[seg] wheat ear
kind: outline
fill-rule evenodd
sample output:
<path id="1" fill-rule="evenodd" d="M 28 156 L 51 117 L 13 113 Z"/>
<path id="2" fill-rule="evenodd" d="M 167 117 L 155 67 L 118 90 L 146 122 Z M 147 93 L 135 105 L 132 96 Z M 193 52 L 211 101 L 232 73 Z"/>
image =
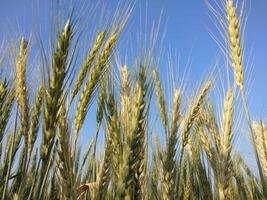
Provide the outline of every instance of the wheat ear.
<path id="1" fill-rule="evenodd" d="M 33 151 L 32 150 L 37 137 L 37 134 L 39 129 L 39 125 L 41 110 L 43 98 L 44 92 L 44 88 L 42 87 L 40 87 L 37 92 L 35 102 L 33 107 L 31 119 L 31 123 L 29 133 L 29 152 Z"/>
<path id="2" fill-rule="evenodd" d="M 240 88 L 242 91 L 244 86 L 243 83 L 243 70 L 242 57 L 242 53 L 241 51 L 242 49 L 240 41 L 240 24 L 239 20 L 236 15 L 236 8 L 233 4 L 233 0 L 228 0 L 226 4 L 227 17 L 228 23 L 228 33 L 231 59 L 233 64 L 233 67 L 235 75 L 235 81 L 236 83 Z"/>
<path id="3" fill-rule="evenodd" d="M 97 182 L 98 187 L 97 190 L 97 194 L 96 199 L 99 200 L 105 199 L 105 198 L 107 194 L 107 190 L 110 180 L 111 171 L 112 153 L 112 140 L 110 137 L 109 132 L 106 137 L 106 143 L 104 155 L 104 158 L 101 164 L 100 173 L 99 171 Z"/>
<path id="4" fill-rule="evenodd" d="M 188 141 L 189 133 L 190 135 L 190 130 L 193 125 L 193 123 L 198 114 L 199 111 L 203 101 L 208 91 L 211 86 L 211 81 L 207 81 L 202 87 L 197 97 L 193 103 L 191 107 L 187 119 L 186 117 L 186 121 L 184 123 L 182 139 L 182 147 L 183 149 L 186 145 Z"/>
<path id="5" fill-rule="evenodd" d="M 167 145 L 167 150 L 164 161 L 163 168 L 164 177 L 163 182 L 163 199 L 166 200 L 170 199 L 174 199 L 175 195 L 174 189 L 175 187 L 175 177 L 174 173 L 175 165 L 175 160 L 177 139 L 177 134 L 180 122 L 180 101 L 181 97 L 180 92 L 179 90 L 175 90 L 173 99 L 172 114 L 171 123 L 170 134 L 168 138 Z"/>
<path id="6" fill-rule="evenodd" d="M 111 146 L 113 154 L 111 164 L 115 178 L 115 180 L 118 180 L 120 178 L 119 175 L 119 171 L 117 170 L 119 167 L 119 163 L 121 162 L 122 152 L 122 144 L 120 132 L 119 119 L 118 113 L 115 100 L 113 95 L 109 95 L 107 105 L 108 116 L 107 117 L 108 128 L 108 132 L 111 142 Z"/>
<path id="7" fill-rule="evenodd" d="M 76 189 L 74 172 L 73 159 L 72 154 L 71 156 L 70 130 L 68 126 L 68 122 L 66 112 L 64 105 L 62 105 L 60 114 L 59 119 L 59 120 L 58 141 L 60 146 L 61 147 L 57 149 L 59 159 L 58 164 L 58 168 L 62 179 L 64 199 L 75 199 L 76 197 Z"/>
<path id="8" fill-rule="evenodd" d="M 129 176 L 129 183 L 127 190 L 131 192 L 133 190 L 133 197 L 136 199 L 144 198 L 144 192 L 146 164 L 146 136 L 147 114 L 147 110 L 149 105 L 150 91 L 151 86 L 149 80 L 147 79 L 146 68 L 141 66 L 138 74 L 136 86 L 133 94 L 137 98 L 133 101 L 132 108 L 132 113 L 133 117 L 132 124 L 132 131 L 131 131 L 129 147 L 130 147 L 131 155 L 129 158 L 129 165 L 130 169 Z"/>
<path id="9" fill-rule="evenodd" d="M 163 92 L 163 90 L 160 79 L 159 80 L 158 74 L 155 68 L 152 73 L 154 80 L 155 88 L 157 99 L 159 110 L 160 115 L 162 122 L 163 126 L 167 131 L 167 120 L 168 122 L 167 115 L 165 99 Z"/>
<path id="10" fill-rule="evenodd" d="M 16 97 L 21 117 L 21 122 L 22 130 L 21 128 L 22 133 L 25 138 L 25 144 L 27 149 L 28 139 L 29 119 L 29 109 L 27 92 L 26 77 L 26 69 L 28 54 L 28 43 L 23 37 L 20 42 L 20 47 L 18 55 L 16 59 L 16 72 L 15 87 Z"/>
<path id="11" fill-rule="evenodd" d="M 66 74 L 66 68 L 69 49 L 71 40 L 73 35 L 72 31 L 72 27 L 70 19 L 68 19 L 58 39 L 56 48 L 52 58 L 52 76 L 49 80 L 48 88 L 46 88 L 45 97 L 45 104 L 43 114 L 44 121 L 43 125 L 43 129 L 41 153 L 41 158 L 44 160 L 48 160 L 49 152 L 51 151 L 54 140 L 55 135 L 57 118 L 60 106 L 61 96 L 62 98 L 63 85 Z"/>
<path id="12" fill-rule="evenodd" d="M 14 101 L 15 95 L 14 89 L 11 89 L 6 86 L 6 93 L 3 98 L 3 101 L 1 102 L 0 113 L 0 142 L 1 144 L 4 134 L 5 130 L 7 126 L 8 121 L 11 115 L 11 112 Z"/>
<path id="13" fill-rule="evenodd" d="M 229 89 L 224 102 L 224 104 L 223 123 L 220 150 L 220 158 L 222 162 L 217 168 L 218 169 L 223 169 L 217 171 L 222 171 L 219 186 L 219 193 L 220 199 L 227 199 L 225 198 L 231 194 L 229 194 L 230 190 L 232 173 L 232 160 L 231 156 L 232 144 L 231 144 L 233 136 L 232 130 L 233 122 L 233 104 L 234 94 L 232 89 Z"/>
<path id="14" fill-rule="evenodd" d="M 77 94 L 86 76 L 86 75 L 90 69 L 95 58 L 104 40 L 106 32 L 99 32 L 97 36 L 95 41 L 92 47 L 88 53 L 87 57 L 85 61 L 82 65 L 79 71 L 78 77 L 76 81 L 71 94 L 70 101 L 72 101 Z"/>
<path id="15" fill-rule="evenodd" d="M 82 126 L 83 123 L 88 110 L 89 105 L 92 95 L 99 80 L 102 74 L 105 70 L 106 63 L 109 58 L 110 55 L 113 47 L 118 37 L 118 33 L 114 33 L 108 40 L 105 45 L 103 50 L 100 55 L 90 74 L 87 82 L 83 90 L 80 98 L 78 104 L 76 114 L 75 112 L 74 127 L 75 135 L 74 140 L 77 141 L 79 131 Z"/>

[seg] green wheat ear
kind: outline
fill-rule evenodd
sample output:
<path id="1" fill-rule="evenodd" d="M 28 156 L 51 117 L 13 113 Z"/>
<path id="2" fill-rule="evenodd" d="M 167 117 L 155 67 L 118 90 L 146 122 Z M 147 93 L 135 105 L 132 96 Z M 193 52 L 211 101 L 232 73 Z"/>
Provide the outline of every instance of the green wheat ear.
<path id="1" fill-rule="evenodd" d="M 97 61 L 92 69 L 87 82 L 85 85 L 80 97 L 75 115 L 74 123 L 74 127 L 75 135 L 74 140 L 77 141 L 78 137 L 78 133 L 83 123 L 86 116 L 93 93 L 99 81 L 99 79 L 103 73 L 106 69 L 106 63 L 108 60 L 116 41 L 117 41 L 118 35 L 117 33 L 113 33 L 108 39 L 103 49 L 103 50 L 99 56 Z"/>
<path id="2" fill-rule="evenodd" d="M 163 93 L 163 89 L 159 78 L 158 75 L 157 71 L 154 69 L 152 73 L 154 80 L 155 88 L 157 99 L 160 115 L 162 122 L 163 125 L 166 130 L 167 127 L 167 114 L 166 109 L 165 98 Z"/>
<path id="3" fill-rule="evenodd" d="M 74 98 L 77 94 L 81 87 L 87 74 L 90 70 L 92 66 L 92 64 L 96 57 L 103 43 L 106 33 L 107 32 L 100 32 L 97 36 L 95 42 L 88 53 L 87 57 L 85 61 L 82 65 L 79 71 L 79 73 L 73 89 L 71 94 L 70 101 L 72 102 Z"/>

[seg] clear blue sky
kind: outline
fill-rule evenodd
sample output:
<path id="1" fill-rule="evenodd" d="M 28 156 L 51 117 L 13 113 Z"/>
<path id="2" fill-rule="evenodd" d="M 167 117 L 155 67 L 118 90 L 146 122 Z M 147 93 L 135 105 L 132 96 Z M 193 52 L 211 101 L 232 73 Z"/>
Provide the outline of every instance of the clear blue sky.
<path id="1" fill-rule="evenodd" d="M 133 44 L 136 40 L 137 33 L 141 30 L 150 30 L 152 22 L 158 20 L 161 12 L 163 10 L 162 23 L 163 30 L 167 30 L 163 48 L 167 51 L 171 49 L 178 53 L 181 59 L 180 66 L 181 71 L 183 71 L 188 58 L 190 55 L 192 62 L 189 78 L 192 83 L 199 81 L 199 77 L 203 75 L 212 66 L 219 51 L 217 46 L 208 34 L 207 29 L 209 29 L 213 32 L 217 31 L 214 26 L 209 17 L 210 12 L 203 0 L 137 0 L 125 32 L 122 38 L 120 45 L 124 47 L 130 37 Z M 250 105 L 253 116 L 257 119 L 267 117 L 267 34 L 267 0 L 249 0 L 251 5 L 246 32 L 246 48 L 253 49 L 254 63 L 254 69 L 250 78 L 254 81 L 250 95 Z M 50 0 L 0 0 L 0 42 L 6 34 L 19 37 L 21 32 L 27 35 L 41 25 L 42 29 L 42 33 L 44 37 L 49 36 L 49 4 Z M 101 0 L 102 4 L 105 4 L 111 14 L 114 10 L 118 1 L 114 0 Z M 126 5 L 132 1 L 126 0 L 121 4 Z M 89 4 L 93 4 L 98 0 L 91 0 Z M 161 66 L 162 71 L 166 70 L 166 66 Z M 144 29 L 145 23 L 147 21 L 147 29 Z M 169 81 L 163 77 L 163 82 Z M 142 17 L 140 24 L 140 12 Z"/>

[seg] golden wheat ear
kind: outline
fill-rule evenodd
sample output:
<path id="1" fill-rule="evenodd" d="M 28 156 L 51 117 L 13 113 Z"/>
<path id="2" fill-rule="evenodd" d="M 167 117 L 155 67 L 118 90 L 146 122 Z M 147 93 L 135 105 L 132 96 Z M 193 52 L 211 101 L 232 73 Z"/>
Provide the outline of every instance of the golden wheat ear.
<path id="1" fill-rule="evenodd" d="M 236 83 L 240 88 L 242 91 L 244 86 L 243 83 L 243 68 L 242 53 L 242 49 L 240 39 L 241 41 L 240 30 L 240 22 L 236 14 L 236 8 L 234 5 L 233 0 L 228 0 L 226 3 L 226 8 L 228 24 L 228 35 L 229 39 L 228 39 L 230 50 L 230 54 L 233 66 L 235 77 L 235 81 Z"/>
<path id="2" fill-rule="evenodd" d="M 26 82 L 26 71 L 28 54 L 28 50 L 29 50 L 28 46 L 28 42 L 23 38 L 21 38 L 19 52 L 16 59 L 16 73 L 15 84 L 16 98 L 21 117 L 21 122 L 22 130 L 21 128 L 22 133 L 25 138 L 25 143 L 27 149 L 28 142 L 28 138 L 29 120 L 29 111 L 28 98 L 28 94 Z"/>

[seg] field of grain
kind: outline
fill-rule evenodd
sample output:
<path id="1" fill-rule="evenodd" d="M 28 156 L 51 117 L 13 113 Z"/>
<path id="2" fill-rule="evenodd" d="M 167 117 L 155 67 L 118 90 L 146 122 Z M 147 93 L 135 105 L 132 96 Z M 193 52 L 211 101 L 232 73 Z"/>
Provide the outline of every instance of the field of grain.
<path id="1" fill-rule="evenodd" d="M 0 74 L 0 195 L 2 200 L 61 199 L 83 200 L 87 199 L 98 200 L 110 199 L 143 200 L 172 200 L 176 199 L 187 200 L 209 199 L 222 200 L 230 199 L 237 200 L 267 199 L 267 127 L 263 121 L 255 121 L 248 106 L 248 89 L 245 83 L 247 79 L 245 71 L 246 62 L 244 51 L 245 40 L 243 27 L 246 13 L 242 12 L 246 1 L 221 0 L 216 4 L 210 4 L 207 0 L 206 5 L 217 24 L 222 39 L 214 41 L 224 53 L 230 78 L 224 89 L 220 103 L 210 98 L 216 78 L 208 74 L 191 95 L 182 87 L 176 86 L 168 89 L 163 82 L 160 67 L 156 65 L 158 56 L 146 50 L 132 67 L 128 63 L 120 64 L 117 54 L 123 50 L 117 43 L 124 33 L 124 29 L 131 15 L 134 5 L 121 9 L 111 23 L 92 31 L 96 32 L 85 58 L 77 56 L 80 52 L 78 48 L 80 28 L 78 14 L 75 9 L 71 10 L 66 18 L 57 13 L 52 13 L 61 19 L 54 43 L 48 51 L 41 41 L 39 51 L 31 50 L 34 45 L 30 36 L 22 35 L 2 48 L 0 69 L 9 64 L 13 67 Z M 246 131 L 249 135 L 255 167 L 245 161 L 243 153 L 237 150 L 235 141 L 239 116 L 244 118 Z M 29 84 L 27 74 L 30 65 L 36 64 L 36 58 L 40 69 L 39 79 L 34 86 Z M 92 135 L 88 145 L 81 141 L 81 133 L 85 123 L 94 123 L 95 130 L 85 130 Z M 151 116 L 157 116 L 156 124 Z M 220 111 L 214 108 L 221 107 Z"/>

